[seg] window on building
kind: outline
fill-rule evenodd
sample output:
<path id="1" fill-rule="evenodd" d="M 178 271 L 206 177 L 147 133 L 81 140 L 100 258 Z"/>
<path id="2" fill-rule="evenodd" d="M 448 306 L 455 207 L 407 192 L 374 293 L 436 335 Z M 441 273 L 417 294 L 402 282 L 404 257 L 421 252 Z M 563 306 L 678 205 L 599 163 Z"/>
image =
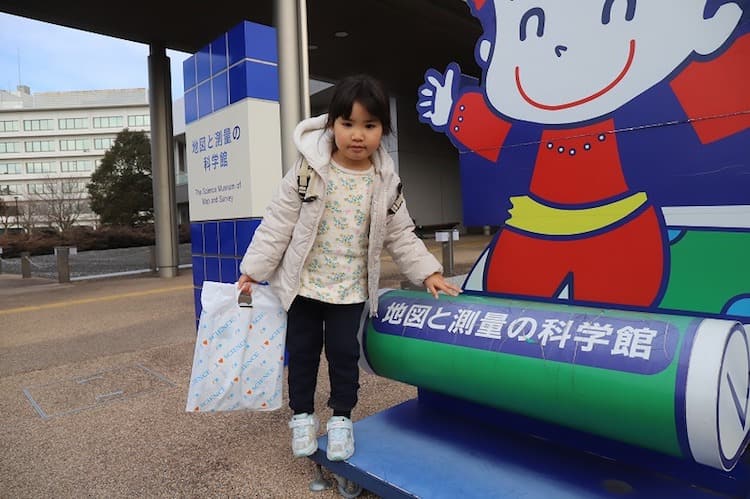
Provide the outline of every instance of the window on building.
<path id="1" fill-rule="evenodd" d="M 93 117 L 93 128 L 121 128 L 123 125 L 123 116 L 107 116 L 103 117 Z"/>
<path id="2" fill-rule="evenodd" d="M 54 194 L 55 190 L 54 185 L 50 183 L 32 183 L 27 185 L 28 194 Z"/>
<path id="3" fill-rule="evenodd" d="M 128 127 L 146 127 L 150 126 L 150 115 L 128 115 Z"/>
<path id="4" fill-rule="evenodd" d="M 80 215 L 81 214 L 93 214 L 93 211 L 92 211 L 89 203 L 84 201 L 85 200 L 81 200 L 80 204 L 78 206 Z"/>
<path id="5" fill-rule="evenodd" d="M 60 142 L 60 151 L 87 151 L 91 148 L 89 140 L 83 139 L 61 139 Z"/>
<path id="6" fill-rule="evenodd" d="M 0 142 L 0 153 L 16 153 L 20 152 L 20 143 L 16 142 Z"/>
<path id="7" fill-rule="evenodd" d="M 11 174 L 21 174 L 21 165 L 18 163 L 0 163 L 0 175 Z"/>
<path id="8" fill-rule="evenodd" d="M 58 120 L 58 125 L 59 129 L 63 130 L 76 129 L 83 129 L 88 128 L 88 118 L 62 118 Z"/>
<path id="9" fill-rule="evenodd" d="M 53 126 L 54 122 L 53 119 L 34 119 L 30 120 L 24 120 L 23 123 L 24 127 L 24 131 L 36 131 L 53 130 Z"/>
<path id="10" fill-rule="evenodd" d="M 0 132 L 14 132 L 19 130 L 18 121 L 14 120 L 2 120 L 0 123 Z"/>
<path id="11" fill-rule="evenodd" d="M 0 184 L 0 195 L 13 195 L 20 194 L 18 186 L 13 184 Z"/>
<path id="12" fill-rule="evenodd" d="M 94 148 L 98 150 L 106 150 L 110 148 L 114 145 L 115 139 L 113 138 L 94 138 Z"/>
<path id="13" fill-rule="evenodd" d="M 45 141 L 27 141 L 24 143 L 26 152 L 47 152 L 54 151 L 54 141 L 50 140 Z"/>
<path id="14" fill-rule="evenodd" d="M 61 190 L 63 194 L 77 194 L 86 192 L 86 182 L 81 182 L 69 181 L 61 183 Z"/>
<path id="15" fill-rule="evenodd" d="M 53 173 L 55 172 L 54 164 L 51 162 L 26 162 L 26 172 L 30 174 Z"/>
<path id="16" fill-rule="evenodd" d="M 61 161 L 61 172 L 87 172 L 93 170 L 94 161 L 90 160 L 71 160 L 69 161 Z"/>

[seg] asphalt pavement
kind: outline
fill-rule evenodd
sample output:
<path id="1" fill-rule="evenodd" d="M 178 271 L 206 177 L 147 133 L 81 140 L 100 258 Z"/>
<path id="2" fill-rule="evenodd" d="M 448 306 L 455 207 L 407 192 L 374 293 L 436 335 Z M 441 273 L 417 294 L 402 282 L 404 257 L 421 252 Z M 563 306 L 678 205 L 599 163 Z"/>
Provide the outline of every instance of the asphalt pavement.
<path id="1" fill-rule="evenodd" d="M 184 412 L 195 338 L 192 277 L 190 268 L 182 268 L 175 278 L 160 278 L 153 274 L 124 275 L 59 284 L 53 279 L 38 277 L 23 279 L 20 275 L 4 272 L 0 277 L 0 498 L 160 497 L 169 498 L 257 497 L 262 498 L 339 498 L 337 491 L 309 492 L 314 466 L 309 459 L 293 459 L 289 447 L 288 408 L 262 413 L 241 412 L 202 414 Z M 360 402 L 352 416 L 355 421 L 417 396 L 415 387 L 362 372 Z M 490 239 L 485 236 L 467 236 L 455 244 L 454 255 L 456 273 L 467 272 Z M 402 278 L 388 256 L 383 258 L 381 287 L 398 287 Z M 325 407 L 328 385 L 323 359 L 315 402 L 324 421 L 330 414 Z M 441 245 L 427 239 L 428 248 L 440 259 Z M 364 491 L 360 497 L 373 498 L 374 494 Z"/>

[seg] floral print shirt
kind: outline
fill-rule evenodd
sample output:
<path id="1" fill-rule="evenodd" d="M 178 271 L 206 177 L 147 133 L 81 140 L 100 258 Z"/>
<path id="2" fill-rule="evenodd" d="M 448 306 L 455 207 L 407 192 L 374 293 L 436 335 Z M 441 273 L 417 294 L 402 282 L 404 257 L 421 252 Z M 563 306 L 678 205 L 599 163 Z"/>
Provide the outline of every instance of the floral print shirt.
<path id="1" fill-rule="evenodd" d="M 374 170 L 372 166 L 366 170 L 351 170 L 331 161 L 330 175 L 326 187 L 325 208 L 313 246 L 301 272 L 301 285 L 299 295 L 328 303 L 339 304 L 347 304 L 363 302 L 368 299 L 367 284 L 367 258 L 370 221 L 370 209 L 373 192 Z"/>

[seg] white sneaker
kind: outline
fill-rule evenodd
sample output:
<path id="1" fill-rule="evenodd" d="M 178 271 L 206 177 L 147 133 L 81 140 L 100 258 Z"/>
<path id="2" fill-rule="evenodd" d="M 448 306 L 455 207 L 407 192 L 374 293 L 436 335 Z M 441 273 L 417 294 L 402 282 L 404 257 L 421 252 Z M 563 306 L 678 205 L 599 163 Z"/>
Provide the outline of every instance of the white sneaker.
<path id="1" fill-rule="evenodd" d="M 293 416 L 288 424 L 292 431 L 292 449 L 295 457 L 304 457 L 312 455 L 318 448 L 317 434 L 319 429 L 319 418 L 314 414 L 302 413 Z"/>
<path id="2" fill-rule="evenodd" d="M 327 459 L 331 461 L 342 461 L 347 459 L 353 455 L 354 451 L 354 442 L 352 421 L 348 418 L 341 416 L 333 416 L 327 423 L 327 432 L 328 436 L 327 451 Z"/>

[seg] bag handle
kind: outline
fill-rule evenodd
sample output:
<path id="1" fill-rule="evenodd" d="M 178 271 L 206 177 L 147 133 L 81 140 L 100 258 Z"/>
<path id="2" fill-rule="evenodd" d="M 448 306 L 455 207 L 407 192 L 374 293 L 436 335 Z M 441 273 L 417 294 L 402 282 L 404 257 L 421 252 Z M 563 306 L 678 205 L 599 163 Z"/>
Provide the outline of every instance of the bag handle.
<path id="1" fill-rule="evenodd" d="M 236 292 L 235 301 L 240 308 L 252 308 L 253 304 L 252 295 L 249 295 L 240 293 L 238 288 Z"/>

